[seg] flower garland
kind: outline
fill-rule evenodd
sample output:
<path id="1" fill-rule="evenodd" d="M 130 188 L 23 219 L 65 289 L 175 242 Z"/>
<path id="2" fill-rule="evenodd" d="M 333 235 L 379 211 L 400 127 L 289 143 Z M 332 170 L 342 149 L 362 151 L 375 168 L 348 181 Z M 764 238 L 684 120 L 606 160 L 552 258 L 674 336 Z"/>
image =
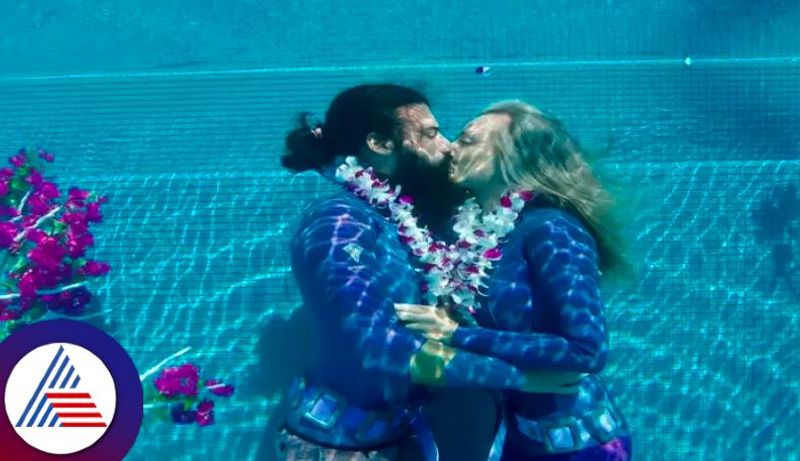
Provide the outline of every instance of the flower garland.
<path id="1" fill-rule="evenodd" d="M 93 295 L 86 287 L 88 278 L 106 275 L 110 268 L 108 264 L 85 258 L 87 251 L 95 242 L 90 230 L 91 225 L 102 221 L 101 207 L 108 199 L 85 190 L 71 187 L 65 195 L 55 183 L 43 176 L 46 164 L 54 161 L 53 155 L 42 149 L 23 149 L 8 159 L 11 167 L 0 168 L 0 265 L 6 277 L 0 279 L 0 341 L 26 324 L 41 318 L 48 312 L 71 316 L 81 316 Z"/>
<path id="2" fill-rule="evenodd" d="M 422 263 L 421 272 L 426 276 L 422 288 L 426 302 L 437 306 L 443 299 L 474 313 L 479 307 L 476 297 L 485 286 L 483 279 L 491 269 L 493 263 L 501 259 L 502 253 L 499 247 L 502 239 L 514 228 L 517 217 L 527 202 L 533 198 L 533 193 L 526 191 L 509 192 L 503 195 L 497 208 L 488 212 L 483 211 L 473 198 L 468 199 L 458 210 L 453 229 L 458 235 L 457 242 L 450 244 L 434 239 L 432 234 L 426 227 L 420 227 L 413 213 L 413 199 L 409 196 L 400 195 L 400 185 L 393 189 L 384 181 L 380 180 L 371 168 L 362 168 L 354 156 L 345 158 L 345 163 L 337 168 L 336 177 L 350 192 L 379 209 L 388 210 L 389 216 L 397 225 L 400 239 Z"/>

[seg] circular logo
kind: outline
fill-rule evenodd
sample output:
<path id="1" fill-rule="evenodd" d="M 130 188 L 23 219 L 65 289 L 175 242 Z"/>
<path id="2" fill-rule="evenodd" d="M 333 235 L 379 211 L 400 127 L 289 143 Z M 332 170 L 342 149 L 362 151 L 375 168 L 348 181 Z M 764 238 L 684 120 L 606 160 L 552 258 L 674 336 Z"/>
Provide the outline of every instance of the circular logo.
<path id="1" fill-rule="evenodd" d="M 112 376 L 101 360 L 85 348 L 70 343 L 54 343 L 36 348 L 17 363 L 8 379 L 5 392 L 5 408 L 10 422 L 19 436 L 30 445 L 44 452 L 55 454 L 68 454 L 80 451 L 91 446 L 105 434 L 113 418 L 116 407 L 116 388 Z M 74 428 L 77 430 L 62 430 L 62 428 Z"/>
<path id="2" fill-rule="evenodd" d="M 142 388 L 134 365 L 122 347 L 103 331 L 84 323 L 70 320 L 52 320 L 33 324 L 20 329 L 0 344 L 0 378 L 4 391 L 2 405 L 6 418 L 0 422 L 0 444 L 11 459 L 40 460 L 123 460 L 138 435 L 142 417 Z"/>

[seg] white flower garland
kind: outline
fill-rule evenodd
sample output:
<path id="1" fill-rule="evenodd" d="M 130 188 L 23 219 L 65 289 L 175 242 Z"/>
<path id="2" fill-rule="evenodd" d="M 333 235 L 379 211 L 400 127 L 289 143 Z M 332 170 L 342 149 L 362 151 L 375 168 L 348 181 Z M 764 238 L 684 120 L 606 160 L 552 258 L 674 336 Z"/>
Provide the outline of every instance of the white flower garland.
<path id="1" fill-rule="evenodd" d="M 458 209 L 453 230 L 459 235 L 455 244 L 448 244 L 434 238 L 427 228 L 419 226 L 413 212 L 413 201 L 410 196 L 400 196 L 400 185 L 393 189 L 384 181 L 380 181 L 371 168 L 362 168 L 352 155 L 336 170 L 336 177 L 352 193 L 379 209 L 388 209 L 391 218 L 397 225 L 400 240 L 407 245 L 422 264 L 425 281 L 422 287 L 426 302 L 437 306 L 442 298 L 451 300 L 457 306 L 463 307 L 473 313 L 480 307 L 475 298 L 486 286 L 482 280 L 491 269 L 493 262 L 500 260 L 502 256 L 499 246 L 502 239 L 514 228 L 517 218 L 525 203 L 533 198 L 533 193 L 526 191 L 507 192 L 500 200 L 500 206 L 490 212 L 484 212 L 472 197 Z"/>

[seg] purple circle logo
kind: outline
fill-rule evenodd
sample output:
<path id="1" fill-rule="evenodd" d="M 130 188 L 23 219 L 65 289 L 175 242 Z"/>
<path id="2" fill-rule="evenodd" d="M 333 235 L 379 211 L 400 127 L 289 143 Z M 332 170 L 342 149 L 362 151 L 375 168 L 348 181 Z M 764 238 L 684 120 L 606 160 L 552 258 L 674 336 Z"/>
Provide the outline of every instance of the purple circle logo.
<path id="1" fill-rule="evenodd" d="M 105 332 L 85 323 L 71 320 L 51 320 L 28 325 L 10 336 L 0 344 L 0 381 L 4 392 L 0 404 L 0 445 L 8 459 L 43 460 L 107 461 L 122 460 L 131 448 L 138 434 L 142 420 L 143 404 L 142 388 L 135 365 L 120 344 Z"/>

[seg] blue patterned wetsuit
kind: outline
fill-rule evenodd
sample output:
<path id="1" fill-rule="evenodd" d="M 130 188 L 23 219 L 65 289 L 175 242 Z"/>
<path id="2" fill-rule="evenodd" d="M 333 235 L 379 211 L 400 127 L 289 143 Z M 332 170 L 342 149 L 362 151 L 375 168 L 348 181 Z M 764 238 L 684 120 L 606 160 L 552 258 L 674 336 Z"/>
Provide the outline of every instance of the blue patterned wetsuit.
<path id="1" fill-rule="evenodd" d="M 558 209 L 542 207 L 541 201 L 538 207 L 533 203 L 523 212 L 516 227 L 502 247 L 503 256 L 491 276 L 485 308 L 478 315 L 479 327 L 462 327 L 456 330 L 452 339 L 452 346 L 475 353 L 493 356 L 526 370 L 555 370 L 590 373 L 594 374 L 582 380 L 579 393 L 567 395 L 545 394 L 529 394 L 512 391 L 504 393 L 508 430 L 503 460 L 541 459 L 587 460 L 629 460 L 630 439 L 625 424 L 596 373 L 603 369 L 607 360 L 608 344 L 603 303 L 600 298 L 597 254 L 594 239 L 574 216 Z M 551 428 L 559 417 L 562 423 L 570 416 L 579 418 L 603 405 L 610 407 L 620 424 L 613 434 L 607 433 L 584 445 L 594 447 L 563 454 L 541 456 L 546 452 L 542 421 Z M 569 430 L 551 434 L 562 442 L 571 439 Z M 533 422 L 534 430 L 519 421 L 518 416 Z"/>
<path id="2" fill-rule="evenodd" d="M 420 403 L 428 393 L 418 383 L 455 387 L 482 387 L 518 390 L 523 380 L 520 370 L 498 359 L 455 350 L 441 346 L 429 348 L 423 337 L 404 327 L 394 315 L 394 303 L 421 303 L 420 280 L 413 266 L 409 248 L 400 242 L 395 226 L 365 202 L 343 192 L 340 196 L 317 202 L 305 211 L 291 246 L 292 266 L 305 302 L 314 317 L 320 347 L 306 379 L 309 383 L 336 392 L 349 404 L 368 411 L 392 410 Z M 327 444 L 337 446 L 337 440 L 326 440 Z M 313 439 L 315 434 L 298 434 Z"/>

